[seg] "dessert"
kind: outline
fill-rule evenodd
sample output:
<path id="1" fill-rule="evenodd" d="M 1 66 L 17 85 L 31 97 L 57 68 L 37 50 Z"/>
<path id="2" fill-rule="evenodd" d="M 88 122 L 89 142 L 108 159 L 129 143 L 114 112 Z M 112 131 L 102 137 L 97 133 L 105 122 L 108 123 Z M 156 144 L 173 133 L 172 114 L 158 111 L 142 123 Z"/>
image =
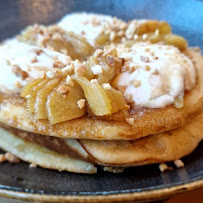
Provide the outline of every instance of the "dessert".
<path id="1" fill-rule="evenodd" d="M 16 38 L 4 41 L 0 47 L 0 68 L 2 72 L 0 79 L 0 127 L 2 140 L 0 148 L 13 154 L 19 158 L 42 167 L 58 170 L 64 170 L 79 173 L 95 173 L 97 164 L 103 167 L 105 171 L 120 172 L 127 167 L 172 161 L 176 161 L 192 152 L 203 138 L 201 124 L 202 120 L 203 84 L 203 56 L 193 48 L 188 48 L 186 40 L 182 37 L 173 34 L 167 22 L 148 20 L 135 20 L 128 22 L 109 16 L 81 13 L 66 15 L 57 25 L 46 26 L 36 25 L 30 26 L 20 33 Z M 75 24 L 70 26 L 74 18 Z M 32 149 L 32 154 L 28 149 Z"/>

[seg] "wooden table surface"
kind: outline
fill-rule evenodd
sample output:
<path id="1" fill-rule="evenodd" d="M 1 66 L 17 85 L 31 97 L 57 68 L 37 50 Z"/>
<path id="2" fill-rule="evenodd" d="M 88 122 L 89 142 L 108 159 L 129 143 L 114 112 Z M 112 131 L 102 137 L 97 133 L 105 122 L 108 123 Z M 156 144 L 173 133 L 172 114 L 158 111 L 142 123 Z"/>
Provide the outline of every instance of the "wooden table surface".
<path id="1" fill-rule="evenodd" d="M 159 202 L 159 203 L 163 202 L 161 203 L 203 203 L 203 189 L 199 190 L 185 193 L 178 195 L 177 195 L 168 200 L 160 201 Z M 12 200 L 8 199 L 0 198 L 0 203 L 27 203 L 24 201 Z M 155 203 L 157 202 L 152 202 Z"/>

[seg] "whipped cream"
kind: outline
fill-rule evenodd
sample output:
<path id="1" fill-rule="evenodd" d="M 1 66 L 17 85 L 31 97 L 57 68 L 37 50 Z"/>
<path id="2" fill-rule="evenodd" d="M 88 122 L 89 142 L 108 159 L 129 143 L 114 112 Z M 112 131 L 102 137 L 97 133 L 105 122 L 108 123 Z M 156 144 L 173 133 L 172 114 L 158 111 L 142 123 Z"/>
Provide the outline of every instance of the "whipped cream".
<path id="1" fill-rule="evenodd" d="M 131 48 L 127 52 L 125 48 L 123 52 L 119 51 L 121 57 L 125 59 L 125 64 L 124 71 L 118 75 L 113 83 L 115 87 L 121 86 L 125 87 L 124 96 L 128 99 L 134 101 L 135 107 L 139 108 L 143 107 L 152 108 L 162 108 L 173 103 L 175 98 L 184 93 L 185 90 L 190 90 L 195 87 L 196 77 L 196 73 L 194 65 L 188 57 L 182 53 L 175 47 L 167 45 L 152 44 L 144 43 L 137 43 Z"/>
<path id="2" fill-rule="evenodd" d="M 68 65 L 71 61 L 70 57 L 54 51 L 33 46 L 20 42 L 15 39 L 11 39 L 4 42 L 0 47 L 0 91 L 7 93 L 18 93 L 21 86 L 24 86 L 27 82 L 27 80 L 24 80 L 18 76 L 17 77 L 13 71 L 13 66 L 18 66 L 21 70 L 26 72 L 29 78 L 33 78 L 36 79 L 42 77 L 46 72 L 54 69 L 58 63 L 62 66 L 57 68 L 62 68 Z"/>
<path id="3" fill-rule="evenodd" d="M 125 22 L 119 19 L 112 17 L 113 16 L 95 14 L 91 13 L 74 13 L 64 16 L 58 23 L 58 25 L 63 29 L 67 31 L 71 31 L 86 38 L 89 43 L 93 46 L 95 45 L 95 39 L 103 32 L 107 31 L 111 32 L 112 27 L 116 25 L 122 26 L 123 24 L 125 27 L 126 23 Z"/>

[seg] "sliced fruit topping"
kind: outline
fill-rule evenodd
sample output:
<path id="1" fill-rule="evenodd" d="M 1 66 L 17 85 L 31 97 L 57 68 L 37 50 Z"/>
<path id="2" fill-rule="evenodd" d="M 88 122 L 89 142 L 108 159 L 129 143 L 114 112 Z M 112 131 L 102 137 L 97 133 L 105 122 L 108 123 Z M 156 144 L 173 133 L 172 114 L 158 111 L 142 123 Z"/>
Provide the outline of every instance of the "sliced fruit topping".
<path id="1" fill-rule="evenodd" d="M 80 106 L 78 102 L 85 98 L 84 95 L 83 91 L 79 84 L 78 85 L 75 81 L 73 86 L 69 85 L 66 84 L 66 80 L 63 80 L 58 86 L 58 87 L 54 89 L 52 93 L 49 95 L 47 100 L 46 107 L 47 112 L 49 121 L 52 124 L 54 124 L 80 117 L 84 115 L 86 111 L 85 106 Z"/>
<path id="2" fill-rule="evenodd" d="M 47 114 L 45 106 L 47 101 L 47 97 L 60 82 L 63 79 L 61 78 L 56 78 L 50 81 L 42 88 L 38 91 L 37 96 L 35 102 L 35 114 L 37 119 L 48 119 Z"/>
<path id="3" fill-rule="evenodd" d="M 85 97 L 89 105 L 91 110 L 95 115 L 100 116 L 107 115 L 111 114 L 112 108 L 112 104 L 111 106 L 110 100 L 104 89 L 97 83 L 92 83 L 89 81 L 84 77 L 74 77 L 73 79 L 77 81 L 83 89 Z"/>

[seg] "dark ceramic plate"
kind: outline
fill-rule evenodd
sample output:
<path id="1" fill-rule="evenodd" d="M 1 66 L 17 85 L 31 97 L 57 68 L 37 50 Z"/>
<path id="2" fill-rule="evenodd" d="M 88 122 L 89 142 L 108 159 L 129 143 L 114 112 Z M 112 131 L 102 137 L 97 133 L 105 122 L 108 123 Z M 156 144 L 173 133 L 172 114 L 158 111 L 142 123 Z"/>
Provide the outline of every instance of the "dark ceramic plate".
<path id="1" fill-rule="evenodd" d="M 165 198 L 171 195 L 188 190 L 199 188 L 203 186 L 203 143 L 201 143 L 197 149 L 190 155 L 184 158 L 185 167 L 164 173 L 160 173 L 157 165 L 146 166 L 128 169 L 123 174 L 113 174 L 99 170 L 98 174 L 94 175 L 85 175 L 63 172 L 59 172 L 38 168 L 32 169 L 28 168 L 28 164 L 24 163 L 13 165 L 8 163 L 0 164 L 0 195 L 6 197 L 17 198 L 26 200 L 41 200 L 49 202 L 56 201 L 74 201 L 78 200 L 82 201 L 86 200 L 103 201 L 119 201 L 124 200 L 128 201 L 135 200 L 140 201 L 153 200 L 161 198 Z M 203 51 L 203 1 L 194 1 L 190 0 L 186 1 L 173 1 L 149 0 L 143 1 L 139 0 L 135 1 L 131 0 L 104 0 L 98 1 L 83 0 L 79 1 L 67 0 L 37 0 L 33 1 L 23 0 L 8 0 L 6 1 L 0 0 L 0 40 L 11 37 L 29 24 L 38 23 L 48 24 L 56 22 L 64 15 L 69 12 L 82 11 L 110 14 L 126 20 L 137 18 L 141 18 L 167 20 L 172 26 L 174 32 L 183 36 L 188 39 L 190 46 L 200 46 Z"/>

